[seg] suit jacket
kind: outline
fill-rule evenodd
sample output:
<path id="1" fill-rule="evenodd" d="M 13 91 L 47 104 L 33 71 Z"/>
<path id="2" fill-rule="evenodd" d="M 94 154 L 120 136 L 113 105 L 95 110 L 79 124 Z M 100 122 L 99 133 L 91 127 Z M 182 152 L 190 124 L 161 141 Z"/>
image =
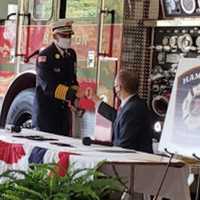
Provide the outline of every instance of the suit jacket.
<path id="1" fill-rule="evenodd" d="M 149 111 L 145 102 L 136 95 L 132 97 L 131 97 L 122 108 L 118 114 L 114 108 L 103 102 L 99 105 L 98 112 L 103 116 L 109 120 L 113 122 L 113 144 L 124 148 L 134 149 L 138 151 L 143 151 L 149 153 L 153 153 L 152 146 L 152 131 L 150 121 L 150 115 Z"/>

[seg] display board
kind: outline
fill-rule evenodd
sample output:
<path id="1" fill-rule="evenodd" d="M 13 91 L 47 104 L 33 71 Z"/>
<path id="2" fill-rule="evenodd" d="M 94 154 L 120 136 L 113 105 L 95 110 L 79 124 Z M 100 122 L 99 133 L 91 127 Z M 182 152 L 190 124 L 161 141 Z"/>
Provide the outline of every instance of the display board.
<path id="1" fill-rule="evenodd" d="M 200 156 L 200 58 L 182 58 L 179 63 L 173 87 L 171 96 L 163 129 L 159 146 L 159 151 L 165 151 L 166 148 L 170 152 L 174 153 L 188 157 L 193 157 L 195 153 L 195 155 Z"/>
<path id="2" fill-rule="evenodd" d="M 156 48 L 153 48 L 152 67 L 150 78 L 151 81 L 150 102 L 151 107 L 155 114 L 159 117 L 162 122 L 167 112 L 168 103 L 172 88 L 177 69 L 179 62 L 182 57 L 191 58 L 195 58 L 199 57 L 200 41 L 200 27 L 180 26 L 176 27 L 170 26 L 165 27 L 157 27 L 154 29 L 155 35 L 154 33 L 153 46 Z"/>
<path id="3" fill-rule="evenodd" d="M 179 17 L 196 16 L 200 16 L 200 0 L 161 0 L 161 4 L 163 9 L 164 17 Z"/>

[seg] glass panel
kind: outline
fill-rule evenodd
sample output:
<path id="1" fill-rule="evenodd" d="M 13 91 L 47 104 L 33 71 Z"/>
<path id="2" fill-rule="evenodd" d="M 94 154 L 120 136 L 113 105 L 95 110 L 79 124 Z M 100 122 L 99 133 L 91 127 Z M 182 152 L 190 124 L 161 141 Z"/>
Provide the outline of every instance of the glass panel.
<path id="1" fill-rule="evenodd" d="M 17 13 L 18 5 L 14 4 L 8 4 L 8 15 L 13 13 Z M 14 19 L 16 19 L 16 15 L 12 16 L 8 19 L 16 20 Z"/>
<path id="2" fill-rule="evenodd" d="M 117 69 L 117 60 L 113 59 L 105 58 L 102 57 L 100 60 L 100 69 L 99 84 L 97 93 L 99 97 L 100 97 L 107 103 L 112 106 L 113 106 L 114 102 L 113 101 L 114 99 L 113 94 L 113 90 L 114 80 Z M 112 126 L 112 123 L 100 115 L 101 114 L 96 113 L 95 135 L 95 139 L 98 140 L 102 141 L 106 141 L 110 142 L 112 138 L 111 130 Z"/>
<path id="3" fill-rule="evenodd" d="M 10 1 L 8 0 L 3 0 L 5 1 L 1 1 L 0 12 L 0 99 L 4 96 L 8 88 L 8 87 L 16 74 L 15 75 L 16 67 L 15 51 L 16 31 L 16 15 L 10 15 L 10 17 L 9 18 L 8 15 L 12 13 L 16 13 L 17 11 L 18 6 L 17 4 L 17 0 Z M 5 19 L 8 17 L 8 19 L 8 20 Z"/>
<path id="4" fill-rule="evenodd" d="M 114 10 L 115 12 L 115 23 L 122 23 L 123 17 L 123 1 L 121 0 L 108 0 L 110 1 L 105 0 L 104 3 L 105 1 L 104 5 L 105 9 Z M 110 23 L 110 21 L 109 17 L 108 17 L 105 15 L 106 16 L 104 20 L 105 20 L 104 23 Z"/>
<path id="5" fill-rule="evenodd" d="M 76 18 L 83 19 L 85 21 L 87 18 L 90 22 L 91 21 L 95 19 L 96 19 L 97 13 L 97 7 L 98 1 L 96 0 L 68 0 L 67 2 L 66 13 L 66 17 L 71 18 Z"/>
<path id="6" fill-rule="evenodd" d="M 12 2 L 8 0 L 3 0 L 5 1 L 1 1 L 0 12 L 0 23 L 3 25 L 5 21 L 6 20 L 8 15 L 12 13 L 16 13 L 17 9 L 17 0 L 12 0 Z M 14 18 L 11 19 L 15 19 L 15 15 Z"/>
<path id="7" fill-rule="evenodd" d="M 33 15 L 34 18 L 44 20 L 49 20 L 51 18 L 52 14 L 52 9 L 53 3 L 52 1 L 54 0 L 34 0 Z"/>
<path id="8" fill-rule="evenodd" d="M 102 32 L 102 36 L 100 53 L 105 53 L 113 57 L 120 57 L 121 49 L 120 44 L 121 46 L 121 41 L 122 37 L 121 33 L 122 27 L 123 4 L 123 1 L 119 0 L 110 0 L 108 1 L 104 0 L 104 2 L 102 10 L 107 11 L 105 10 L 110 11 L 109 13 L 103 15 L 102 26 L 103 24 Z M 111 12 L 114 10 L 114 13 Z"/>

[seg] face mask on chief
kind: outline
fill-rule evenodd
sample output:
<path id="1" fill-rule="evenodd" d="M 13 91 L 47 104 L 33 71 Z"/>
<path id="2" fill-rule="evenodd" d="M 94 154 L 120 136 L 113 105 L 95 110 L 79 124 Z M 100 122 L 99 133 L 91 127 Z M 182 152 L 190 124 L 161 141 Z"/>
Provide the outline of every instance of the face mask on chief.
<path id="1" fill-rule="evenodd" d="M 71 38 L 65 38 L 59 37 L 57 40 L 57 44 L 60 48 L 65 49 L 67 49 L 71 47 Z"/>

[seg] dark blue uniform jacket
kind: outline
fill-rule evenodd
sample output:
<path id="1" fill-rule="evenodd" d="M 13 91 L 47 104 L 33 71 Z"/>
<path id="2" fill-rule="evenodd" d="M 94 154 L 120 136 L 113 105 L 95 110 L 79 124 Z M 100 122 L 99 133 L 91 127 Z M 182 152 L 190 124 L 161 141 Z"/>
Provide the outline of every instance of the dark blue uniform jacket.
<path id="1" fill-rule="evenodd" d="M 72 49 L 68 49 L 67 53 L 64 57 L 57 48 L 53 42 L 51 45 L 41 52 L 39 54 L 36 65 L 36 70 L 37 74 L 36 79 L 36 93 L 34 101 L 33 112 L 33 124 L 37 129 L 42 131 L 49 132 L 61 135 L 69 135 L 71 130 L 71 112 L 68 106 L 68 103 L 61 100 L 55 99 L 55 89 L 59 84 L 63 84 L 67 86 L 78 85 L 76 74 L 76 52 Z"/>

